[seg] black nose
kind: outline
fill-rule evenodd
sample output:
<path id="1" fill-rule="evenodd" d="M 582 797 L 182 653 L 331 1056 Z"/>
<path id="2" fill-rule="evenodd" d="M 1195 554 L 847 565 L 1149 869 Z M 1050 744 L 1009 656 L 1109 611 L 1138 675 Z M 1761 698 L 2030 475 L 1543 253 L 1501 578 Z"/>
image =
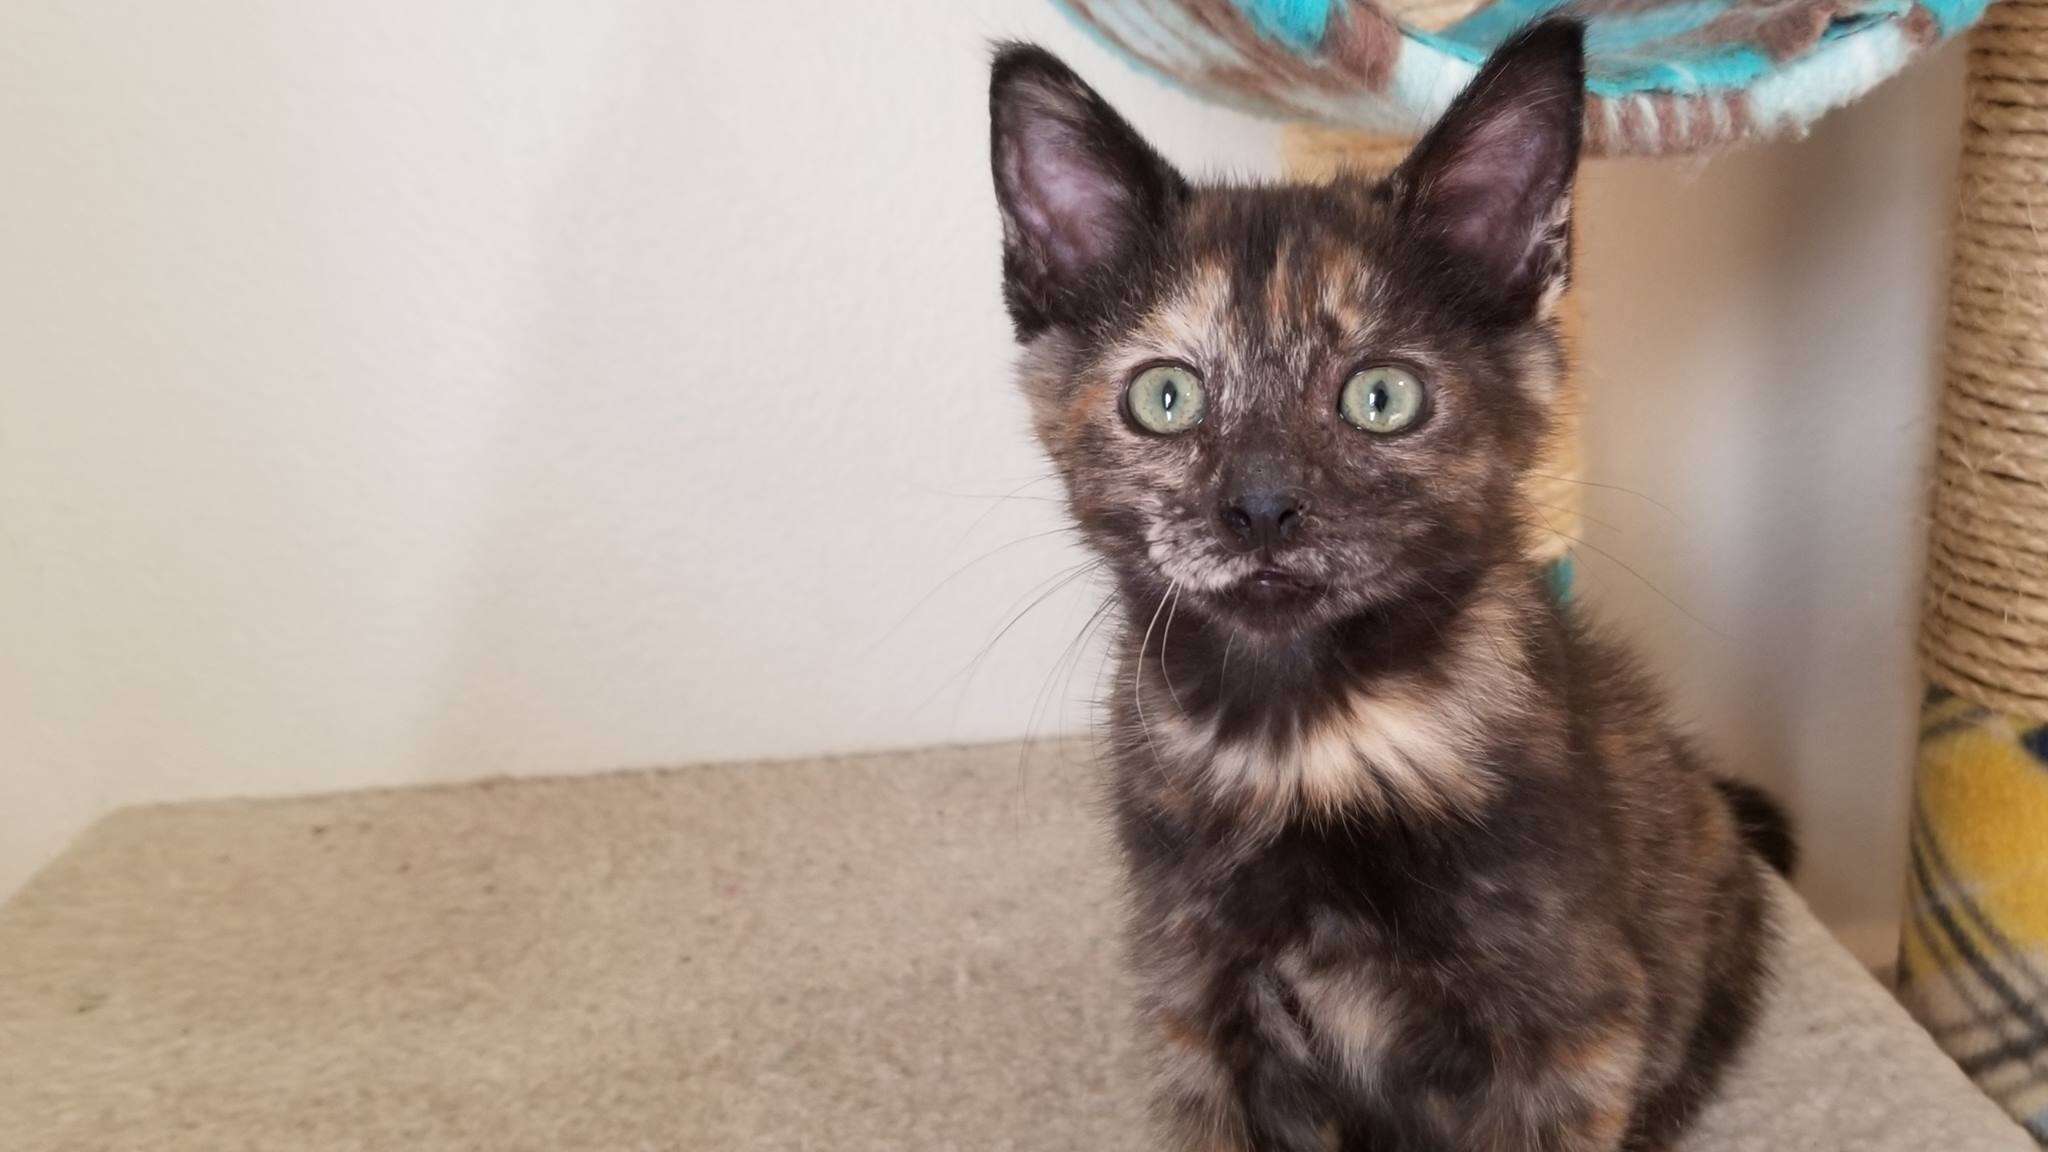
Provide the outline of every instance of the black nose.
<path id="1" fill-rule="evenodd" d="M 1228 534 L 1245 547 L 1255 549 L 1275 548 L 1291 539 L 1299 530 L 1302 520 L 1303 504 L 1295 494 L 1285 491 L 1238 493 L 1225 499 L 1219 515 Z"/>

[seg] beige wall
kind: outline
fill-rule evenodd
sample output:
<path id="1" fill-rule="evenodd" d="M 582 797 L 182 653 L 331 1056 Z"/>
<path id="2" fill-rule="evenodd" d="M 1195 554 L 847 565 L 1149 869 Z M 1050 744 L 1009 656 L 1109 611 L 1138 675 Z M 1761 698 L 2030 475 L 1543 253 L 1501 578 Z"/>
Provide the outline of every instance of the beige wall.
<path id="1" fill-rule="evenodd" d="M 1273 169 L 1272 129 L 1188 103 L 1113 62 L 1041 3 L 524 4 L 48 4 L 15 12 L 0 52 L 0 126 L 10 169 L 0 195 L 0 891 L 8 887 L 116 803 L 1018 735 L 1084 725 L 1097 660 L 1062 660 L 1093 594 L 1078 584 L 1057 594 L 990 648 L 1012 605 L 1076 559 L 1063 539 L 1011 388 L 983 153 L 985 41 L 1022 34 L 1054 44 L 1191 168 Z M 1593 491 L 1585 597 L 1643 640 L 1717 745 L 1791 796 L 1809 829 L 1809 892 L 1838 923 L 1881 923 L 1892 904 L 1912 703 L 1911 614 L 1939 252 L 1957 77 L 1952 55 L 1827 126 L 1812 141 L 1713 161 L 1596 168 L 1585 198 L 1594 478 L 1641 494 Z"/>
<path id="2" fill-rule="evenodd" d="M 1953 47 L 1796 143 L 1744 151 L 1693 170 L 1683 163 L 1596 165 L 1585 204 L 1591 476 L 1636 491 L 1666 507 L 1615 490 L 1590 491 L 1589 509 L 1613 526 L 1588 528 L 1588 539 L 1611 557 L 1591 557 L 1588 597 L 1650 654 L 1716 752 L 1735 769 L 1770 783 L 1796 810 L 1806 855 L 1800 888 L 1867 961 L 1890 962 L 1903 878 L 1906 796 L 1920 691 L 1914 648 L 1950 199 L 1961 105 L 1961 53 Z"/>

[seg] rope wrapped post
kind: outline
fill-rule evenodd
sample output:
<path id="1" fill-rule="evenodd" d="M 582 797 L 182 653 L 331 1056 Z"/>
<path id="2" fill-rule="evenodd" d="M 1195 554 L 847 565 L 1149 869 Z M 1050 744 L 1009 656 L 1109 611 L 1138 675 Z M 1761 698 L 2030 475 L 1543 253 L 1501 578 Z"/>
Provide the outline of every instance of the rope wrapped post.
<path id="1" fill-rule="evenodd" d="M 1971 35 L 1959 189 L 1952 245 L 1945 381 L 1939 415 L 1928 563 L 1920 646 L 1929 688 L 1915 778 L 1908 904 L 1900 955 L 1901 993 L 1906 1002 L 1983 1088 L 2048 1145 L 2048 236 L 2048 0 L 2000 0 Z"/>
<path id="2" fill-rule="evenodd" d="M 1578 369 L 1575 355 L 1554 411 L 1558 423 L 1544 457 L 1525 485 L 1532 526 L 1537 529 L 1531 544 L 1531 556 L 1548 568 L 1553 588 L 1562 595 L 1570 592 L 1573 576 L 1571 549 L 1581 532 L 1580 425 L 1581 397 Z M 1287 127 L 1283 140 L 1285 166 L 1292 177 L 1307 180 L 1329 180 L 1345 170 L 1379 173 L 1393 169 L 1405 156 L 1415 141 L 1406 137 L 1362 134 L 1296 123 Z M 1578 291 L 1569 289 L 1560 304 L 1560 321 L 1567 343 L 1576 346 L 1579 328 Z"/>

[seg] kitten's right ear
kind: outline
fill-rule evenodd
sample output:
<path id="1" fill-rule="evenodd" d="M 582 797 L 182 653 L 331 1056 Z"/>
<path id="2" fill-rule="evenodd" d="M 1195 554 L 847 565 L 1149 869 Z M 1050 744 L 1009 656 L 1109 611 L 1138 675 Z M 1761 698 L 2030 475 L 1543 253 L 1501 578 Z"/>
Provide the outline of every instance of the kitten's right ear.
<path id="1" fill-rule="evenodd" d="M 992 166 L 1004 231 L 1004 286 L 1006 303 L 1020 339 L 1051 326 L 1073 320 L 1089 285 L 1132 253 L 1188 195 L 1187 183 L 1099 96 L 1053 55 L 1033 45 L 1012 44 L 1001 47 L 993 62 L 990 95 Z"/>

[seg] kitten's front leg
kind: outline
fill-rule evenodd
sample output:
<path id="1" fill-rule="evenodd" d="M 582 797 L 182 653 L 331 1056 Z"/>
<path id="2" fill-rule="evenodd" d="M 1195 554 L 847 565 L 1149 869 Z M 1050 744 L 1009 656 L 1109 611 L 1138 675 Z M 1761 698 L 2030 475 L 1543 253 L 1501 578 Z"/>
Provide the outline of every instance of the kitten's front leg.
<path id="1" fill-rule="evenodd" d="M 1496 1054 L 1495 1076 L 1482 1092 L 1458 1147 L 1460 1152 L 1616 1152 L 1625 1146 L 1639 1089 L 1645 1038 L 1633 1020 L 1607 1019 L 1557 1033 L 1543 1043 L 1507 1040 Z"/>
<path id="2" fill-rule="evenodd" d="M 1250 1129 L 1234 1075 L 1219 1044 L 1189 1016 L 1169 1011 L 1156 1013 L 1156 1044 L 1153 1110 L 1166 1138 L 1166 1146 L 1178 1152 L 1250 1152 Z"/>
<path id="3" fill-rule="evenodd" d="M 1174 1152 L 1337 1152 L 1341 1138 L 1330 1116 L 1325 1089 L 1304 1044 L 1289 1045 L 1289 1036 L 1268 1036 L 1251 1020 L 1228 1022 L 1221 1027 L 1199 1028 L 1187 1017 L 1171 1013 L 1159 1015 L 1158 1082 L 1154 1104 Z"/>

